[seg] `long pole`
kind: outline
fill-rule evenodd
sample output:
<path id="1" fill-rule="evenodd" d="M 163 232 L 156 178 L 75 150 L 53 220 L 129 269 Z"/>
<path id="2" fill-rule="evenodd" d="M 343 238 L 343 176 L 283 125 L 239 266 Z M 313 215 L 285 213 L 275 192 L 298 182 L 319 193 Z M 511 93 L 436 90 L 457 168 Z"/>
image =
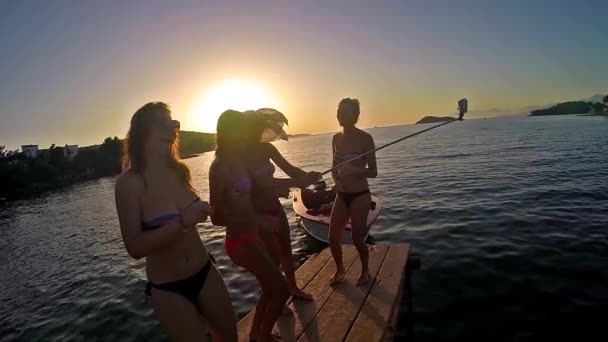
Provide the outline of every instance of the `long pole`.
<path id="1" fill-rule="evenodd" d="M 398 139 L 394 141 L 387 144 L 381 146 L 373 150 L 368 151 L 362 154 L 350 159 L 335 166 L 323 172 L 322 175 L 329 173 L 351 162 L 367 155 L 378 151 L 395 144 L 407 139 L 429 131 L 443 126 L 451 123 L 455 121 L 462 121 L 462 118 L 465 112 L 461 111 L 458 118 L 453 118 L 452 120 L 444 122 L 440 124 L 430 127 L 420 131 Z"/>

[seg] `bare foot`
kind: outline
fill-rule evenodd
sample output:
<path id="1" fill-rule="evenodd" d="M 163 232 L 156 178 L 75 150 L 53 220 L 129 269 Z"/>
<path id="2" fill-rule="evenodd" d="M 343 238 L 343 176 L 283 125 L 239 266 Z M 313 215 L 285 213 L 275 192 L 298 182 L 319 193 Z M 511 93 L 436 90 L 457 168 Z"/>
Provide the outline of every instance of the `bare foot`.
<path id="1" fill-rule="evenodd" d="M 369 273 L 367 272 L 363 273 L 362 273 L 360 277 L 358 279 L 356 285 L 357 283 L 357 286 L 365 285 L 370 281 L 371 277 Z"/>
<path id="2" fill-rule="evenodd" d="M 342 270 L 338 270 L 330 279 L 330 285 L 334 285 L 340 283 L 344 281 L 345 273 L 346 272 Z"/>
<path id="3" fill-rule="evenodd" d="M 307 301 L 312 301 L 313 299 L 312 295 L 309 295 L 311 294 L 305 292 L 299 288 L 297 287 L 295 287 L 290 291 L 293 298 L 296 299 Z"/>

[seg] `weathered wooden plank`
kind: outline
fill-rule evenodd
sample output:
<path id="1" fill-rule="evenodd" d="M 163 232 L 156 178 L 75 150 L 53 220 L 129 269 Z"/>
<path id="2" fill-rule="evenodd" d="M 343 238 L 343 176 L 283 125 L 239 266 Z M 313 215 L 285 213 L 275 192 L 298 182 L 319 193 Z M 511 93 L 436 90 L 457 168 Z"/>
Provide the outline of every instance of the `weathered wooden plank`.
<path id="1" fill-rule="evenodd" d="M 396 304 L 393 309 L 390 315 L 391 318 L 382 336 L 381 341 L 384 342 L 394 342 L 395 339 L 398 320 L 399 305 L 402 301 L 403 295 L 405 291 L 405 286 L 402 284 L 399 288 L 398 294 L 396 298 Z"/>
<path id="2" fill-rule="evenodd" d="M 297 283 L 300 288 L 305 288 L 312 280 L 323 268 L 331 259 L 331 253 L 328 247 L 318 254 L 311 257 L 296 270 L 296 279 Z M 249 341 L 249 331 L 254 317 L 255 309 L 253 309 L 237 323 L 237 327 L 239 334 L 239 341 Z M 293 300 L 290 298 L 288 302 L 289 303 Z"/>
<path id="3" fill-rule="evenodd" d="M 331 259 L 307 286 L 304 290 L 313 296 L 313 301 L 292 301 L 289 306 L 294 315 L 286 316 L 282 316 L 277 323 L 278 330 L 284 342 L 295 342 L 303 333 L 307 327 L 315 323 L 315 317 L 323 307 L 334 290 L 329 284 L 329 279 L 335 272 L 336 268 L 334 263 Z M 343 246 L 343 261 L 347 273 L 357 258 L 357 253 L 354 246 Z"/>
<path id="4" fill-rule="evenodd" d="M 410 248 L 409 244 L 391 245 L 379 273 L 377 279 L 366 300 L 346 339 L 347 342 L 356 342 L 360 341 L 371 342 L 383 340 L 389 340 L 393 333 L 393 317 L 398 308 L 400 297 L 400 290 L 405 291 L 404 287 L 404 275 Z"/>
<path id="5" fill-rule="evenodd" d="M 309 342 L 342 341 L 347 335 L 361 308 L 365 301 L 368 294 L 374 283 L 373 279 L 367 285 L 357 286 L 356 281 L 360 274 L 361 270 L 360 262 L 357 260 L 347 273 L 345 282 L 337 286 L 325 305 L 321 309 L 316 318 L 316 324 L 310 324 L 298 341 Z M 388 250 L 388 245 L 379 245 L 370 250 L 369 261 L 370 275 L 375 278 L 382 265 Z"/>

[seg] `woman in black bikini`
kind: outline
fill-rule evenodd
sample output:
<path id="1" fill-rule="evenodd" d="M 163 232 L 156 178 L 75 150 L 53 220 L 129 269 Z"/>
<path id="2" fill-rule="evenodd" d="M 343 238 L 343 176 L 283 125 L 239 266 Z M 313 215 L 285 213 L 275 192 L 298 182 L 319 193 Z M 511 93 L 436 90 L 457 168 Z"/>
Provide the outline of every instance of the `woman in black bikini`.
<path id="1" fill-rule="evenodd" d="M 370 279 L 368 264 L 369 252 L 364 240 L 367 227 L 367 217 L 371 203 L 371 196 L 367 179 L 377 177 L 376 157 L 374 152 L 347 164 L 331 173 L 336 185 L 337 194 L 331 213 L 329 238 L 331 251 L 337 270 L 330 280 L 331 284 L 340 282 L 344 279 L 345 273 L 342 257 L 342 247 L 339 239 L 350 217 L 351 222 L 353 243 L 358 251 L 361 263 L 361 274 L 357 281 L 358 286 L 367 283 Z M 360 113 L 359 102 L 355 99 L 346 98 L 340 101 L 337 113 L 339 124 L 343 127 L 343 131 L 334 135 L 332 142 L 333 156 L 333 167 L 375 148 L 374 140 L 371 135 L 355 127 Z"/>
<path id="2" fill-rule="evenodd" d="M 249 121 L 247 125 L 249 129 L 246 158 L 250 174 L 253 178 L 253 186 L 252 198 L 254 206 L 261 219 L 266 221 L 272 229 L 268 231 L 261 231 L 261 236 L 270 254 L 276 262 L 280 263 L 285 274 L 291 295 L 297 299 L 312 300 L 312 296 L 299 288 L 296 281 L 291 242 L 290 229 L 288 219 L 279 199 L 289 193 L 289 187 L 298 187 L 303 188 L 321 179 L 321 174 L 317 172 L 306 172 L 290 164 L 270 141 L 277 136 L 286 136 L 276 121 L 278 120 L 286 123 L 287 119 L 278 111 L 268 108 L 245 112 Z M 273 162 L 291 178 L 288 179 L 274 179 L 275 167 Z M 278 188 L 284 188 L 278 193 L 274 190 Z"/>
<path id="3" fill-rule="evenodd" d="M 147 103 L 133 115 L 126 141 L 126 152 L 124 158 L 124 173 L 118 177 L 115 190 L 117 210 L 124 244 L 130 256 L 136 259 L 146 258 L 146 271 L 149 282 L 145 292 L 151 297 L 151 304 L 162 327 L 173 341 L 199 341 L 204 338 L 200 315 L 206 320 L 214 341 L 237 341 L 237 335 L 235 317 L 227 289 L 220 274 L 213 264 L 196 228 L 196 223 L 205 221 L 209 212 L 208 205 L 199 199 L 191 185 L 189 169 L 177 157 L 177 133 L 179 129 L 179 122 L 172 120 L 169 107 L 161 102 Z"/>

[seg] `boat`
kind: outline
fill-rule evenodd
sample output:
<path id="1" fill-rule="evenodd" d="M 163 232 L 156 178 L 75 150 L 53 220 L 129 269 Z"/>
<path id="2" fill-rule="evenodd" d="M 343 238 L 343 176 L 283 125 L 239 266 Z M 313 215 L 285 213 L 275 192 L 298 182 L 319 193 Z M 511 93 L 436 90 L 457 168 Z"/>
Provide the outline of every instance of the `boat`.
<path id="1" fill-rule="evenodd" d="M 300 216 L 301 220 L 301 225 L 308 234 L 315 239 L 325 243 L 329 243 L 328 238 L 331 209 L 334 202 L 326 203 L 317 208 L 312 209 L 307 207 L 302 199 L 302 191 L 298 189 L 294 192 L 293 199 L 293 208 L 296 214 Z M 372 205 L 369 212 L 367 220 L 367 230 L 364 237 L 367 239 L 371 227 L 378 217 L 381 209 L 381 203 L 379 199 L 372 194 Z M 352 238 L 351 225 L 349 221 L 341 236 L 341 244 L 352 244 Z"/>

